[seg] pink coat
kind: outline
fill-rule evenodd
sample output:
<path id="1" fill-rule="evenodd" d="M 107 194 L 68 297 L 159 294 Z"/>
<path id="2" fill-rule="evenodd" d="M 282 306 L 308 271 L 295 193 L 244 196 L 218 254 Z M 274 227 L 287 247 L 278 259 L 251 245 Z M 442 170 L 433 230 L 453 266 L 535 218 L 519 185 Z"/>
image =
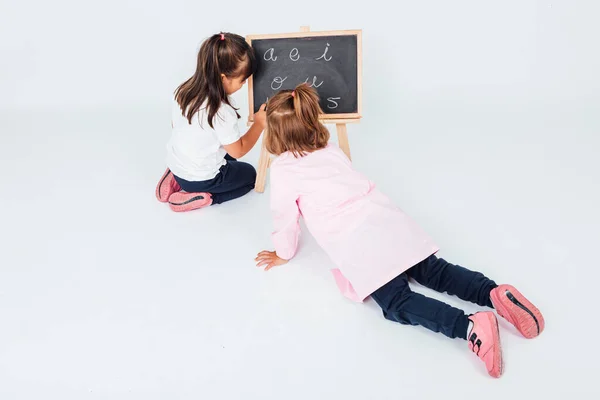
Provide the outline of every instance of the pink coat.
<path id="1" fill-rule="evenodd" d="M 295 256 L 300 230 L 298 219 L 302 215 L 309 230 L 337 267 L 332 272 L 340 291 L 352 300 L 361 301 L 394 278 L 439 250 L 429 236 L 409 217 L 397 207 L 364 176 L 353 170 L 350 161 L 337 146 L 330 145 L 326 148 L 296 159 L 291 153 L 284 153 L 271 163 L 271 204 L 274 220 L 275 230 L 272 236 L 277 254 L 283 259 L 291 259 Z"/>

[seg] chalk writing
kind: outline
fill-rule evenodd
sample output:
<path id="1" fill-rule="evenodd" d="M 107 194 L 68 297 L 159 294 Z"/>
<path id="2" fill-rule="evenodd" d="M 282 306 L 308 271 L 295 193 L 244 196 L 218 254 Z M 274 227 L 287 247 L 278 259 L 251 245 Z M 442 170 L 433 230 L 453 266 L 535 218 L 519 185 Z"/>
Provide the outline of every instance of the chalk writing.
<path id="1" fill-rule="evenodd" d="M 274 78 L 271 84 L 271 88 L 274 90 L 278 90 L 282 87 L 284 82 L 287 78 L 288 77 L 282 78 L 278 76 Z"/>
<path id="2" fill-rule="evenodd" d="M 327 42 L 325 50 L 323 54 L 323 55 L 318 58 L 315 59 L 317 60 L 324 59 L 326 61 L 330 61 L 332 58 L 330 55 L 329 58 L 327 58 L 327 54 L 330 44 L 328 43 Z"/>
<path id="3" fill-rule="evenodd" d="M 280 90 L 292 90 L 299 84 L 304 84 L 312 90 L 317 90 L 320 98 L 319 103 L 324 113 L 333 115 L 357 112 L 357 63 L 353 54 L 357 49 L 357 41 L 355 37 L 340 37 L 333 35 L 329 37 L 270 38 L 253 40 L 252 44 L 257 56 L 257 70 L 253 77 L 252 101 L 255 112 L 260 109 L 260 104 L 269 102 Z"/>
<path id="4" fill-rule="evenodd" d="M 277 56 L 274 56 L 274 48 L 270 48 L 264 53 L 264 57 L 263 57 L 265 61 L 275 61 L 277 60 Z"/>
<path id="5" fill-rule="evenodd" d="M 318 84 L 316 84 L 317 77 L 315 76 L 314 76 L 312 81 L 313 82 L 309 84 L 309 78 L 308 78 L 303 82 L 309 85 L 309 87 L 316 87 L 316 88 L 320 87 L 323 83 L 323 81 L 322 81 Z"/>
<path id="6" fill-rule="evenodd" d="M 327 101 L 331 103 L 326 106 L 330 109 L 334 109 L 337 108 L 339 104 L 338 103 L 336 100 L 340 100 L 342 98 L 340 97 L 331 97 L 327 98 Z"/>
<path id="7" fill-rule="evenodd" d="M 300 57 L 299 52 L 297 48 L 293 48 L 290 52 L 289 56 L 292 61 L 298 61 L 298 60 Z"/>

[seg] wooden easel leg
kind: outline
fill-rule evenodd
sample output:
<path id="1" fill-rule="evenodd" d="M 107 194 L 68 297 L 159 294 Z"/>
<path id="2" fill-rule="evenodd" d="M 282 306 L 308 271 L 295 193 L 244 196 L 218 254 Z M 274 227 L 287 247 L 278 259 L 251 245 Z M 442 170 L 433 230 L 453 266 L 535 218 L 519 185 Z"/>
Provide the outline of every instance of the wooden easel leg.
<path id="1" fill-rule="evenodd" d="M 265 147 L 264 136 L 261 147 L 261 153 L 259 159 L 257 171 L 257 176 L 255 184 L 255 191 L 259 193 L 263 193 L 265 189 L 266 180 L 267 176 L 267 170 L 269 166 L 270 162 L 270 156 L 268 152 Z"/>
<path id="2" fill-rule="evenodd" d="M 344 152 L 350 160 L 352 160 L 350 150 L 348 137 L 347 132 L 347 128 L 346 124 L 336 124 L 336 128 L 338 137 L 339 146 Z"/>

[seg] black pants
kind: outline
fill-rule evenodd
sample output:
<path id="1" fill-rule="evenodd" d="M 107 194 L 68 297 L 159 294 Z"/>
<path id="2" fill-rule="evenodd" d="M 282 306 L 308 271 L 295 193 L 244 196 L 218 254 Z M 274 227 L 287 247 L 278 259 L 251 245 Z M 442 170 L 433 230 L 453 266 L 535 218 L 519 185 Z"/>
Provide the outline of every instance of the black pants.
<path id="1" fill-rule="evenodd" d="M 213 204 L 218 204 L 238 198 L 248 193 L 255 187 L 256 175 L 256 171 L 252 165 L 239 161 L 228 155 L 226 155 L 227 164 L 222 166 L 218 175 L 214 179 L 203 181 L 188 181 L 178 177 L 174 176 L 181 189 L 187 192 L 192 193 L 204 192 L 212 195 Z"/>
<path id="2" fill-rule="evenodd" d="M 371 296 L 382 309 L 386 319 L 409 325 L 420 325 L 435 332 L 440 332 L 451 338 L 466 338 L 468 326 L 468 316 L 461 310 L 439 301 L 411 291 L 408 282 L 408 277 L 412 278 L 422 285 L 439 292 L 446 292 L 451 295 L 455 295 L 463 300 L 475 303 L 481 306 L 493 307 L 489 296 L 491 290 L 497 286 L 494 282 L 478 272 L 474 272 L 457 265 L 451 264 L 433 255 L 392 280 L 374 292 Z"/>

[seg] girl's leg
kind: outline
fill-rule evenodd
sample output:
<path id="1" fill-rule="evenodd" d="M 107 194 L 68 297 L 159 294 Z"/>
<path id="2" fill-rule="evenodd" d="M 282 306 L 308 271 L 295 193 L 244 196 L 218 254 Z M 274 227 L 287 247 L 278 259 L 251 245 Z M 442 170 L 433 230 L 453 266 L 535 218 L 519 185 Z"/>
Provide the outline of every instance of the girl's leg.
<path id="1" fill-rule="evenodd" d="M 532 303 L 515 288 L 509 285 L 498 285 L 493 281 L 478 272 L 471 271 L 460 266 L 451 264 L 435 256 L 431 256 L 406 272 L 408 276 L 413 278 L 422 285 L 440 292 L 446 292 L 463 300 L 472 302 L 482 306 L 495 308 L 498 313 L 516 327 L 519 332 L 526 338 L 532 338 L 537 336 L 544 330 L 545 324 L 543 316 L 537 307 Z"/>
<path id="2" fill-rule="evenodd" d="M 411 291 L 408 284 L 408 275 L 404 273 L 395 278 L 370 295 L 380 306 L 386 319 L 409 325 L 420 325 L 435 332 L 440 332 L 450 338 L 461 338 L 467 340 L 469 349 L 479 357 L 486 365 L 488 372 L 491 376 L 498 377 L 502 374 L 502 354 L 497 320 L 493 312 L 481 312 L 468 317 L 464 312 L 439 301 Z M 468 333 L 469 321 L 473 323 L 472 328 Z"/>
<path id="3" fill-rule="evenodd" d="M 442 302 L 422 295 L 411 290 L 408 283 L 408 275 L 404 273 L 395 278 L 370 295 L 382 309 L 386 319 L 408 325 L 420 325 L 432 331 L 441 333 L 450 338 L 458 338 L 467 339 L 467 331 L 469 323 L 468 316 L 461 310 Z"/>
<path id="4" fill-rule="evenodd" d="M 228 192 L 220 193 L 215 193 L 211 196 L 213 196 L 213 204 L 219 204 L 236 199 L 243 196 L 251 191 L 254 187 L 254 182 L 253 184 L 244 186 Z"/>
<path id="5" fill-rule="evenodd" d="M 229 156 L 228 163 L 222 169 L 218 180 L 211 190 L 213 200 L 213 204 L 220 204 L 243 196 L 255 188 L 256 174 L 256 170 L 252 165 L 242 162 L 236 161 Z"/>
<path id="6" fill-rule="evenodd" d="M 254 188 L 256 177 L 256 172 L 253 166 L 247 163 L 239 162 L 227 155 L 227 164 L 222 167 L 218 175 L 211 180 L 199 182 L 190 182 L 177 177 L 174 178 L 184 192 L 173 193 L 169 198 L 170 208 L 175 211 L 189 211 L 215 204 L 218 204 L 238 198 L 248 193 Z"/>
<path id="7" fill-rule="evenodd" d="M 472 271 L 458 265 L 451 264 L 442 259 L 432 255 L 406 272 L 408 276 L 414 279 L 423 286 L 430 288 L 441 293 L 446 292 L 451 295 L 455 295 L 463 300 L 475 303 L 482 306 L 493 307 L 490 297 L 490 292 L 497 287 L 496 283 L 478 272 Z"/>

